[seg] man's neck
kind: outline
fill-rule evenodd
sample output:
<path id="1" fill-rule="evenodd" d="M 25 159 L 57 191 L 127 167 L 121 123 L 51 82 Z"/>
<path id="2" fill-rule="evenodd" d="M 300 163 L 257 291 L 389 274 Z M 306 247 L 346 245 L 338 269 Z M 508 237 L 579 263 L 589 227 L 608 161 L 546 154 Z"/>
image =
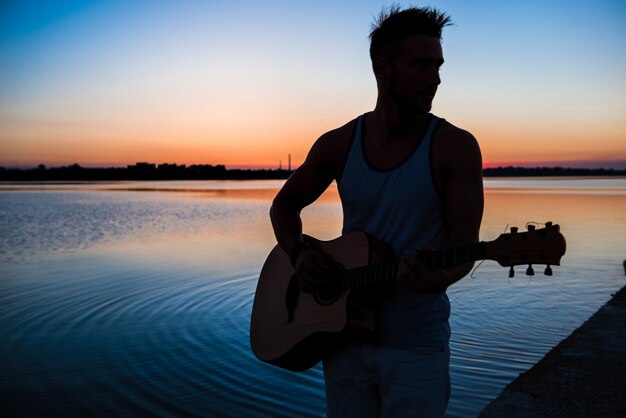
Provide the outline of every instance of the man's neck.
<path id="1" fill-rule="evenodd" d="M 395 137 L 400 137 L 406 135 L 414 135 L 415 132 L 421 130 L 427 122 L 429 115 L 428 113 L 421 113 L 414 109 L 401 109 L 396 106 L 388 106 L 382 105 L 379 100 L 376 107 L 368 119 L 368 128 L 391 140 Z"/>

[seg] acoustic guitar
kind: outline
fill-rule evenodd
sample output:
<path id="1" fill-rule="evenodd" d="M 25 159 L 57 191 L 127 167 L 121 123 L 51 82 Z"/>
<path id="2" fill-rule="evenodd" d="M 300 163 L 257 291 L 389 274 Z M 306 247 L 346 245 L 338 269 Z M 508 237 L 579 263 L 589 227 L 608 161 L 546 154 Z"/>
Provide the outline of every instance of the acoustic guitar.
<path id="1" fill-rule="evenodd" d="M 362 232 L 353 232 L 330 241 L 321 241 L 309 236 L 304 236 L 310 245 L 325 252 L 341 267 L 327 285 L 312 293 L 302 292 L 288 255 L 278 245 L 271 251 L 261 270 L 252 311 L 250 330 L 251 347 L 256 357 L 263 361 L 291 371 L 303 371 L 315 365 L 334 348 L 343 336 L 347 335 L 364 342 L 374 334 L 375 301 L 384 296 L 386 288 L 391 288 L 395 283 L 398 261 L 393 259 L 393 252 L 385 244 Z M 439 269 L 484 259 L 494 260 L 503 266 L 510 267 L 509 277 L 514 276 L 513 266 L 528 265 L 526 274 L 534 275 L 533 265 L 546 265 L 544 274 L 552 275 L 551 265 L 560 265 L 560 259 L 565 254 L 566 242 L 557 225 L 547 222 L 544 228 L 537 229 L 531 224 L 526 232 L 518 232 L 517 228 L 511 228 L 511 232 L 503 234 L 493 241 L 476 243 L 446 250 L 419 253 L 417 257 L 422 264 L 431 269 Z"/>

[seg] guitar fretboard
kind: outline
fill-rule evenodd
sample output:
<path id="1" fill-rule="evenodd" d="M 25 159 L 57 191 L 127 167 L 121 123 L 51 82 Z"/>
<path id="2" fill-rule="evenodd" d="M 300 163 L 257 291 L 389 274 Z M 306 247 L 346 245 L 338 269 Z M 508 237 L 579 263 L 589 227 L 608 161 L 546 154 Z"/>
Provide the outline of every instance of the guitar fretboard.
<path id="1" fill-rule="evenodd" d="M 483 259 L 485 255 L 485 243 L 481 242 L 464 246 L 438 251 L 418 253 L 416 256 L 419 262 L 428 268 L 433 270 L 443 268 L 450 267 L 474 261 Z M 374 264 L 366 266 L 345 270 L 339 280 L 341 289 L 350 289 L 366 287 L 375 283 L 387 282 L 394 281 L 399 267 L 399 261 Z"/>

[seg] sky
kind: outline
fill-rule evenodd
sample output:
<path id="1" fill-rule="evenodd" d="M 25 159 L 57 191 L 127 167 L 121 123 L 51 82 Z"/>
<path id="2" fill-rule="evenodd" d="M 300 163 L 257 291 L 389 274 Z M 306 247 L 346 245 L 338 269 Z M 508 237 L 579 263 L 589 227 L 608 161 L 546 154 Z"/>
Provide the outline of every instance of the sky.
<path id="1" fill-rule="evenodd" d="M 4 0 L 0 2 L 0 166 L 64 165 L 76 163 L 85 166 L 123 166 L 137 162 L 192 164 L 223 164 L 228 167 L 273 168 L 286 164 L 290 154 L 294 168 L 303 161 L 311 145 L 321 134 L 375 108 L 376 88 L 368 53 L 371 22 L 387 2 L 363 0 L 336 1 L 162 1 L 154 0 L 62 1 Z M 473 134 L 479 140 L 485 167 L 509 165 L 626 168 L 626 2 L 622 0 L 481 1 L 443 0 L 426 2 L 395 2 L 401 5 L 432 6 L 449 13 L 455 25 L 444 29 L 442 81 L 431 111 Z"/>

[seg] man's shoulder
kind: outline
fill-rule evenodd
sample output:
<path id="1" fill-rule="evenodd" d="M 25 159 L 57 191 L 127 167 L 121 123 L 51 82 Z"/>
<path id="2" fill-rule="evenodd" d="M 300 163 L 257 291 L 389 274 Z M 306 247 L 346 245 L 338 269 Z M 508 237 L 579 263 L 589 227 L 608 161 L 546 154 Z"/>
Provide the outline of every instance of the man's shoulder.
<path id="1" fill-rule="evenodd" d="M 324 133 L 313 145 L 303 166 L 310 167 L 323 172 L 328 173 L 335 178 L 339 177 L 343 167 L 342 166 L 350 144 L 356 122 L 356 118 L 342 126 Z"/>
<path id="2" fill-rule="evenodd" d="M 478 142 L 472 133 L 456 126 L 446 120 L 442 120 L 435 134 L 434 145 L 435 156 L 437 163 L 443 167 L 448 167 L 452 165 L 481 164 L 482 160 L 480 148 Z"/>
<path id="3" fill-rule="evenodd" d="M 447 120 L 443 119 L 436 133 L 437 140 L 444 141 L 447 143 L 457 143 L 471 145 L 478 145 L 476 138 L 468 131 L 454 125 Z"/>
<path id="4" fill-rule="evenodd" d="M 311 155 L 321 160 L 331 164 L 335 170 L 340 169 L 340 165 L 343 161 L 350 144 L 353 135 L 356 119 L 354 119 L 342 126 L 327 132 L 320 136 L 311 149 L 310 154 Z"/>
<path id="5" fill-rule="evenodd" d="M 351 142 L 354 131 L 356 124 L 357 119 L 353 119 L 342 126 L 331 130 L 321 135 L 317 142 L 322 146 L 326 148 L 335 149 L 341 149 Z"/>

